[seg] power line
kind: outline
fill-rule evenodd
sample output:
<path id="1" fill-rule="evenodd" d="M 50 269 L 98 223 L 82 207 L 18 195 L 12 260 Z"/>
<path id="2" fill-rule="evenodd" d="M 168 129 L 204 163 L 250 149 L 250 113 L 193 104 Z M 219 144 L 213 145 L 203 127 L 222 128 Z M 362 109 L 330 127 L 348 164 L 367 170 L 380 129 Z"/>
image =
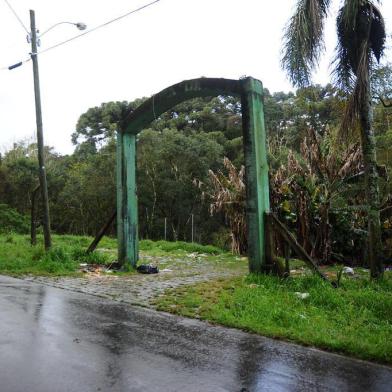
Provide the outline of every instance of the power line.
<path id="1" fill-rule="evenodd" d="M 136 9 L 130 11 L 120 16 L 110 20 L 82 33 L 68 39 L 45 49 L 37 52 L 36 55 L 42 54 L 63 45 L 73 41 L 79 38 L 97 30 L 101 28 L 105 27 L 126 17 L 132 14 L 142 11 L 142 10 L 151 6 L 159 2 L 161 0 L 155 0 L 140 7 Z M 10 66 L 1 67 L 0 70 L 11 70 L 20 66 L 25 63 L 30 61 L 31 59 L 30 57 L 17 63 Z M 30 34 L 27 29 L 25 30 Z"/>
<path id="2" fill-rule="evenodd" d="M 26 59 L 19 62 L 11 65 L 9 66 L 5 66 L 0 68 L 0 71 L 5 70 L 11 70 L 20 66 L 32 60 L 31 59 L 30 57 L 28 58 L 26 58 Z"/>
<path id="3" fill-rule="evenodd" d="M 113 23 L 118 21 L 130 15 L 138 12 L 155 4 L 159 2 L 161 0 L 155 0 L 138 8 L 128 12 L 127 13 L 108 21 L 89 30 L 54 45 L 38 52 L 37 54 L 41 54 L 49 51 L 63 45 L 68 43 L 88 34 L 106 26 Z"/>
<path id="4" fill-rule="evenodd" d="M 8 1 L 9 0 L 4 0 L 7 5 L 10 9 L 18 21 L 21 25 L 23 29 L 28 33 L 26 34 L 30 34 L 29 30 L 27 28 L 23 22 L 14 9 Z"/>

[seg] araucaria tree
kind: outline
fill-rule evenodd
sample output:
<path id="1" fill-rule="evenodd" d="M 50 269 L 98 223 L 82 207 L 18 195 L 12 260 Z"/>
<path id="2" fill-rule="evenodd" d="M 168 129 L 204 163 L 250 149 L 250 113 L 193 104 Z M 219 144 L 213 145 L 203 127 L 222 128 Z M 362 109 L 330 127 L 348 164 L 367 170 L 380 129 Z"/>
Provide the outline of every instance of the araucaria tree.
<path id="1" fill-rule="evenodd" d="M 376 5 L 380 0 L 345 0 L 337 15 L 337 31 L 338 41 L 334 63 L 334 78 L 337 85 L 348 93 L 348 97 L 346 113 L 342 126 L 343 131 L 358 129 L 360 133 L 363 161 L 365 169 L 365 185 L 368 208 L 368 259 L 372 277 L 376 278 L 382 275 L 383 271 L 379 203 L 379 190 L 374 133 L 372 128 L 373 116 L 372 111 L 370 78 L 375 61 L 379 62 L 383 53 L 386 35 L 384 21 L 380 11 Z M 324 48 L 323 36 L 325 20 L 332 0 L 298 0 L 295 12 L 291 18 L 286 28 L 284 38 L 284 55 L 282 61 L 282 65 L 294 85 L 301 87 L 311 84 L 311 73 L 317 65 Z"/>

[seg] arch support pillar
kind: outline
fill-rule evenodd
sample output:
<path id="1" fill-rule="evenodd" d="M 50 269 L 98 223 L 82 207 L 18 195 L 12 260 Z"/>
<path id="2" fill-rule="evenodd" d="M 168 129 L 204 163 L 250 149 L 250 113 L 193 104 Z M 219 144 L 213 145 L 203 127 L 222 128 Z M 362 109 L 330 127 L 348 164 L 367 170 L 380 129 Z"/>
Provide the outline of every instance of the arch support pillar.
<path id="1" fill-rule="evenodd" d="M 123 129 L 117 134 L 117 219 L 118 241 L 118 259 L 121 264 L 128 263 L 135 268 L 138 258 L 138 227 L 136 177 L 136 135 L 153 120 L 172 107 L 188 99 L 199 97 L 222 95 L 230 95 L 241 96 L 243 127 L 243 137 L 245 161 L 246 196 L 247 200 L 246 207 L 248 246 L 249 270 L 253 273 L 261 273 L 269 270 L 272 259 L 271 249 L 267 240 L 270 233 L 266 233 L 266 213 L 270 212 L 269 195 L 269 186 L 267 152 L 267 142 L 263 110 L 263 87 L 261 82 L 249 77 L 239 81 L 233 80 L 210 78 L 203 78 L 185 81 L 172 86 L 155 95 L 127 115 L 123 123 Z"/>
<path id="2" fill-rule="evenodd" d="M 136 135 L 119 132 L 117 134 L 117 225 L 118 247 L 118 261 L 123 265 L 128 264 L 134 268 L 136 268 L 138 257 L 138 211 L 136 179 Z"/>
<path id="3" fill-rule="evenodd" d="M 266 272 L 269 268 L 270 263 L 267 244 L 266 221 L 266 213 L 270 211 L 269 186 L 268 164 L 267 157 L 267 140 L 264 120 L 263 101 L 263 87 L 261 82 L 252 78 L 247 78 L 240 81 L 242 88 L 241 100 L 242 106 L 243 136 L 245 163 L 246 195 L 247 201 L 246 205 L 248 244 L 249 272 L 256 273 Z"/>

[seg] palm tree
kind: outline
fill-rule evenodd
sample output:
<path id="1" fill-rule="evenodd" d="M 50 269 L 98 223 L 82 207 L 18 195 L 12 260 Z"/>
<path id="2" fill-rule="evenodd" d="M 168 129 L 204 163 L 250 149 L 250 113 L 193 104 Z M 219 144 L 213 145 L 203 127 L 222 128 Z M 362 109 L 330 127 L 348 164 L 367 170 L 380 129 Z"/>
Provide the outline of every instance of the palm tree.
<path id="1" fill-rule="evenodd" d="M 372 113 L 370 76 L 376 59 L 378 63 L 383 54 L 386 35 L 384 21 L 380 11 L 376 5 L 380 0 L 345 0 L 337 15 L 337 30 L 338 42 L 334 64 L 334 79 L 336 84 L 347 92 L 349 97 L 345 116 L 342 126 L 343 131 L 359 129 L 365 173 L 365 180 L 368 209 L 368 258 L 370 267 L 371 277 L 376 278 L 381 277 L 383 272 L 379 202 L 379 188 L 374 134 L 372 128 L 373 117 Z M 282 59 L 282 66 L 295 86 L 302 87 L 310 84 L 312 71 L 318 64 L 319 59 L 324 47 L 323 37 L 325 20 L 332 0 L 298 0 L 296 9 L 286 28 L 284 36 L 284 55 Z"/>

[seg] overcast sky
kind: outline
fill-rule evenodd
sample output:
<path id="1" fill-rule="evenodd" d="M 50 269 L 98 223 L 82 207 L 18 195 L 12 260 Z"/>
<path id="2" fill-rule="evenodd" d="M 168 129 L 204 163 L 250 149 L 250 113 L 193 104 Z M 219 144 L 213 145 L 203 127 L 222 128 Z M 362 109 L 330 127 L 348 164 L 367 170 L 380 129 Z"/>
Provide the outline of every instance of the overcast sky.
<path id="1" fill-rule="evenodd" d="M 280 67 L 282 29 L 291 14 L 296 0 L 163 0 L 147 9 L 39 56 L 45 144 L 54 146 L 56 151 L 70 154 L 73 150 L 70 138 L 79 116 L 89 108 L 108 101 L 121 100 L 132 100 L 139 97 L 148 96 L 182 80 L 200 77 L 221 77 L 237 79 L 244 75 L 252 76 L 261 80 L 270 91 L 287 91 L 292 89 Z M 90 29 L 152 0 L 82 0 L 51 1 L 47 0 L 8 0 L 29 29 L 29 8 L 35 9 L 38 28 L 43 31 L 57 22 L 65 21 L 84 22 Z M 32 71 L 32 64 L 29 62 L 12 71 L 0 70 L 0 116 L 1 120 L 0 151 L 10 147 L 13 142 L 26 138 L 33 138 L 35 134 L 35 116 Z M 8 66 L 28 57 L 30 48 L 26 41 L 26 33 L 7 6 L 4 0 L 0 0 L 0 67 Z M 341 1 L 335 0 L 327 29 L 327 54 L 314 78 L 314 82 L 324 84 L 329 81 L 329 64 L 335 44 L 334 15 Z M 57 27 L 42 38 L 41 50 L 79 33 L 76 27 L 64 24 Z M 385 0 L 382 8 L 389 34 L 392 29 L 392 1 Z"/>

